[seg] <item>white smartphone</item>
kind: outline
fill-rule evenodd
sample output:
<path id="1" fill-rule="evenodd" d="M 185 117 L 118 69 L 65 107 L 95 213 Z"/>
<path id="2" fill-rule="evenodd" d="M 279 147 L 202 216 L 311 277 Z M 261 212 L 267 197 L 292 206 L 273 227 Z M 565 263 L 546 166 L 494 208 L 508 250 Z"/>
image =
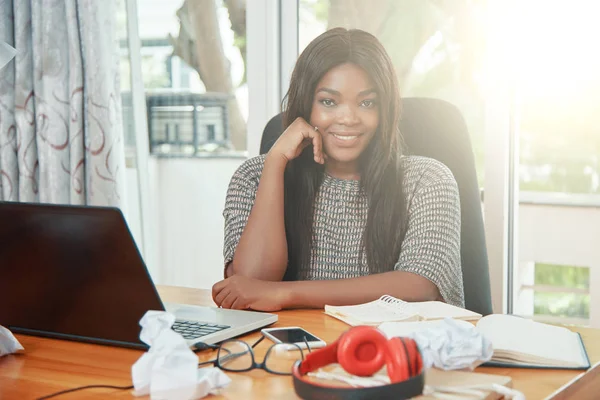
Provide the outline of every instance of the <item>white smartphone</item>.
<path id="1" fill-rule="evenodd" d="M 292 344 L 296 344 L 302 349 L 307 349 L 306 344 L 307 342 L 311 349 L 321 348 L 326 346 L 326 342 L 300 327 L 284 327 L 282 328 L 270 328 L 262 329 L 261 333 L 266 337 L 275 343 Z"/>

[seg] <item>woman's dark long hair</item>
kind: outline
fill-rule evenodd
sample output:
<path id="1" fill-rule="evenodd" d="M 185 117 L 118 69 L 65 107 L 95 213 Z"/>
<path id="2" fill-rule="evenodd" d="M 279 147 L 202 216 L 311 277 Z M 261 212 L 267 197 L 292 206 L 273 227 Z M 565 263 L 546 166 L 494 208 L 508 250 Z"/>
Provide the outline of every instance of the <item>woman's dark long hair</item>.
<path id="1" fill-rule="evenodd" d="M 284 128 L 288 127 L 296 118 L 301 117 L 310 123 L 311 112 L 317 84 L 328 71 L 337 66 L 347 63 L 352 63 L 362 68 L 369 76 L 378 94 L 379 114 L 378 128 L 369 145 L 361 156 L 360 164 L 361 172 L 360 183 L 368 199 L 369 207 L 366 228 L 363 235 L 363 241 L 370 273 L 389 271 L 398 260 L 404 233 L 405 200 L 402 189 L 403 172 L 400 161 L 401 152 L 399 128 L 400 110 L 400 98 L 396 74 L 392 62 L 380 42 L 372 35 L 364 31 L 335 28 L 324 33 L 311 42 L 298 58 L 284 105 Z M 300 156 L 289 163 L 285 173 L 284 210 L 289 263 L 284 279 L 290 280 L 297 279 L 300 266 L 308 266 L 311 261 L 312 231 L 315 199 L 323 179 L 323 166 L 314 162 L 312 147 L 308 146 Z"/>

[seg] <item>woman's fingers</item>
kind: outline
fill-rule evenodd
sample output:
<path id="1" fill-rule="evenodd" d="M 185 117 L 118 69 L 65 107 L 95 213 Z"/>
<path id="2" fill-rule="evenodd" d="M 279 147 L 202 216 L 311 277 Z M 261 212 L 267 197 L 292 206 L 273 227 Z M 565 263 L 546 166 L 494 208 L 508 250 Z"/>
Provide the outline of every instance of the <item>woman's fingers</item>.
<path id="1" fill-rule="evenodd" d="M 324 164 L 324 157 L 322 141 L 322 137 L 317 127 L 312 128 L 314 129 L 309 130 L 304 133 L 305 140 L 310 139 L 309 145 L 311 142 L 313 146 L 313 150 L 314 158 L 315 162 L 322 164 Z"/>
<path id="2" fill-rule="evenodd" d="M 242 300 L 238 297 L 233 301 L 233 302 L 229 308 L 234 309 L 247 309 L 248 307 L 243 304 Z"/>
<path id="3" fill-rule="evenodd" d="M 232 308 L 232 304 L 237 300 L 238 296 L 239 295 L 230 292 L 222 301 L 220 305 L 223 308 L 230 309 Z"/>
<path id="4" fill-rule="evenodd" d="M 215 295 L 213 295 L 213 299 L 215 303 L 217 306 L 221 306 L 223 301 L 230 293 L 230 288 L 229 288 L 226 287 L 221 290 Z"/>
<path id="5" fill-rule="evenodd" d="M 322 141 L 322 137 L 317 127 L 315 127 L 313 139 L 313 151 L 315 159 L 315 162 L 322 164 L 324 163 L 324 157 Z"/>

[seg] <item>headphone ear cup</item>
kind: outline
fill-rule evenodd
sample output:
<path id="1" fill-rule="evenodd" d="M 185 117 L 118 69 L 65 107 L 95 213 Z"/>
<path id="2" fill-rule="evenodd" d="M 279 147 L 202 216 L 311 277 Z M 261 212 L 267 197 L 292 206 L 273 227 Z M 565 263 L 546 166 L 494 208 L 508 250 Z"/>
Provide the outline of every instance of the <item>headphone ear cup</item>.
<path id="1" fill-rule="evenodd" d="M 414 366 L 412 376 L 419 375 L 422 371 L 423 365 L 422 356 L 415 340 L 410 338 L 406 338 L 405 341 L 407 345 L 408 353 L 408 359 L 412 366 Z"/>
<path id="2" fill-rule="evenodd" d="M 411 369 L 416 369 L 416 365 L 411 365 L 411 361 L 409 357 L 409 352 L 406 344 L 403 340 L 405 338 L 393 337 L 387 342 L 386 351 L 386 364 L 387 372 L 391 382 L 394 383 L 400 382 L 408 379 L 415 374 Z"/>
<path id="3" fill-rule="evenodd" d="M 382 368 L 386 360 L 386 348 L 387 338 L 378 329 L 368 326 L 358 326 L 347 331 L 339 340 L 337 356 L 338 362 L 348 373 L 359 376 L 371 376 Z"/>

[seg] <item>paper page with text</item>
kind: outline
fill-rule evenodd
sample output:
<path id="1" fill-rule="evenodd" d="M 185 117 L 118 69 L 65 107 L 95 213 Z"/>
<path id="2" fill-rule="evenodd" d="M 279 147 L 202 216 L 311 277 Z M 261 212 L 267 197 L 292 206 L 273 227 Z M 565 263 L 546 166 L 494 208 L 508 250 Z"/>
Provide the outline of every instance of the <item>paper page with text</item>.
<path id="1" fill-rule="evenodd" d="M 437 319 L 450 318 L 466 320 L 477 320 L 481 318 L 481 314 L 462 308 L 438 301 L 427 301 L 425 302 L 420 302 L 412 303 L 417 309 L 420 317 L 424 320 L 433 320 Z"/>
<path id="2" fill-rule="evenodd" d="M 347 306 L 325 306 L 325 313 L 335 317 L 351 325 L 376 325 L 386 321 L 414 321 L 419 319 L 416 308 L 410 303 L 399 300 L 389 296 L 384 296 L 372 302 L 357 305 Z"/>

